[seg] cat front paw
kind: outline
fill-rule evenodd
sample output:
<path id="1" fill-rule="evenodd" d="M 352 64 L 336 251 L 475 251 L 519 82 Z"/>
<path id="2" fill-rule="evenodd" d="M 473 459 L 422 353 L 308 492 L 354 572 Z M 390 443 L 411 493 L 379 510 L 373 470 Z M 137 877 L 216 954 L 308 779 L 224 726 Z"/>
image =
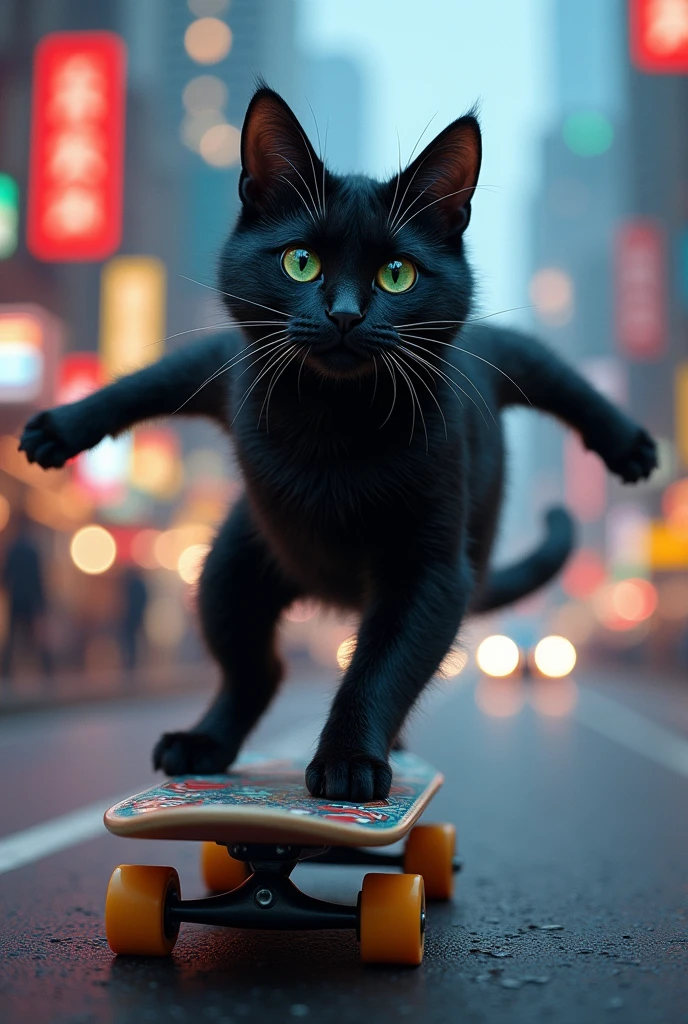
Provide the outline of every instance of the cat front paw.
<path id="1" fill-rule="evenodd" d="M 389 795 L 392 779 L 392 771 L 386 760 L 363 753 L 351 754 L 328 753 L 319 751 L 306 769 L 306 784 L 311 795 L 331 800 L 364 803 L 386 799 Z"/>
<path id="2" fill-rule="evenodd" d="M 180 732 L 164 733 L 152 752 L 154 769 L 163 770 L 167 775 L 208 774 L 222 773 L 234 759 L 235 753 L 210 735 L 198 732 Z"/>
<path id="3" fill-rule="evenodd" d="M 94 446 L 105 434 L 93 429 L 93 423 L 89 427 L 74 421 L 74 416 L 69 414 L 67 406 L 37 413 L 26 424 L 19 445 L 19 451 L 25 451 L 28 462 L 37 464 L 44 468 L 62 468 L 68 460 L 86 449 Z"/>
<path id="4" fill-rule="evenodd" d="M 609 469 L 621 478 L 624 483 L 635 483 L 640 480 L 647 479 L 658 465 L 658 455 L 657 444 L 651 436 L 645 429 L 637 427 L 635 433 L 630 442 L 624 449 L 613 453 L 605 460 Z"/>

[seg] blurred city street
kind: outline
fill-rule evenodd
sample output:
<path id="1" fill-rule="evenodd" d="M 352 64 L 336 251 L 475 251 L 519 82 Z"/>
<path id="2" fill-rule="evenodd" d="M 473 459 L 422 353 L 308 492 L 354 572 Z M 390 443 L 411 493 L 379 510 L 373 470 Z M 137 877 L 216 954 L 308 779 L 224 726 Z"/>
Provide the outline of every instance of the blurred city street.
<path id="1" fill-rule="evenodd" d="M 632 1023 L 686 1020 L 686 859 L 688 820 L 683 812 L 688 784 L 688 718 L 684 691 L 678 680 L 640 672 L 575 674 L 575 681 L 539 683 L 482 678 L 469 668 L 456 679 L 437 685 L 415 717 L 409 745 L 444 771 L 447 780 L 425 817 L 456 823 L 464 866 L 451 904 L 429 904 L 425 964 L 421 970 L 360 966 L 356 938 L 344 932 L 238 932 L 186 925 L 172 960 L 113 959 L 104 939 L 102 912 L 108 875 L 118 862 L 168 863 L 178 867 L 184 897 L 202 896 L 198 844 L 126 840 L 109 835 L 99 823 L 103 808 L 120 796 L 151 784 L 150 750 L 161 729 L 181 727 L 197 714 L 203 698 L 188 696 L 125 701 L 0 720 L 0 764 L 5 792 L 23 795 L 4 804 L 0 850 L 1 945 L 0 1012 L 4 1020 L 63 1021 L 287 1021 L 297 1017 L 320 1022 L 397 1021 L 401 1019 L 528 1022 L 549 1019 L 566 1024 L 612 1019 Z M 305 756 L 312 746 L 333 678 L 297 672 L 251 744 L 254 749 Z M 295 879 L 306 892 L 354 903 L 364 869 L 301 865 Z M 29 827 L 48 823 L 53 827 L 13 843 Z M 61 842 L 65 848 L 42 857 L 41 843 Z M 7 870 L 11 856 L 25 859 L 23 866 Z M 57 819 L 66 814 L 66 835 L 57 832 Z M 91 839 L 72 840 L 90 830 Z"/>

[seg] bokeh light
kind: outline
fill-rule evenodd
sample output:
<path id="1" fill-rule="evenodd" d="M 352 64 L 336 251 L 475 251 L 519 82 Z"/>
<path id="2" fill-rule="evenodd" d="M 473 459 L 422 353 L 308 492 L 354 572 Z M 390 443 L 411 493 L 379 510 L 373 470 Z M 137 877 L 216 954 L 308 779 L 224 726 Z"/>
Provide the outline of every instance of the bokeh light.
<path id="1" fill-rule="evenodd" d="M 573 555 L 564 572 L 561 579 L 561 587 L 568 596 L 579 599 L 583 599 L 590 596 L 605 582 L 607 574 L 604 562 L 598 552 L 590 548 L 582 548 Z"/>
<path id="2" fill-rule="evenodd" d="M 215 17 L 201 17 L 189 25 L 185 33 L 184 40 L 185 49 L 189 57 L 198 63 L 208 65 L 217 63 L 225 58 L 230 51 L 233 41 L 232 32 L 226 23 Z"/>
<path id="3" fill-rule="evenodd" d="M 456 677 L 463 671 L 467 664 L 469 659 L 466 651 L 457 648 L 449 651 L 443 660 L 437 673 L 440 678 L 448 679 Z"/>
<path id="4" fill-rule="evenodd" d="M 206 133 L 212 128 L 226 123 L 224 115 L 221 111 L 210 109 L 187 114 L 183 121 L 180 130 L 181 141 L 194 152 L 199 152 L 201 141 Z"/>
<path id="5" fill-rule="evenodd" d="M 189 81 L 185 87 L 182 96 L 184 106 L 190 112 L 195 113 L 207 110 L 219 110 L 226 104 L 228 97 L 228 90 L 223 81 L 214 75 L 201 75 Z"/>
<path id="6" fill-rule="evenodd" d="M 657 588 L 647 580 L 630 578 L 605 586 L 595 595 L 594 606 L 599 619 L 608 630 L 624 632 L 649 619 L 657 608 L 658 600 Z"/>
<path id="7" fill-rule="evenodd" d="M 131 558 L 136 564 L 145 569 L 154 569 L 158 567 L 158 562 L 155 556 L 154 545 L 159 535 L 159 531 L 148 528 L 139 531 L 132 537 L 130 548 Z"/>
<path id="8" fill-rule="evenodd" d="M 170 570 L 178 570 L 179 559 L 183 551 L 193 545 L 206 545 L 210 543 L 214 531 L 209 525 L 200 523 L 190 523 L 166 530 L 159 533 L 153 542 L 153 554 L 159 566 Z"/>
<path id="9" fill-rule="evenodd" d="M 529 289 L 530 297 L 534 305 L 536 314 L 541 321 L 550 326 L 564 326 L 570 321 L 573 311 L 574 293 L 573 280 L 567 272 L 558 268 L 542 268 L 535 273 L 531 279 Z"/>
<path id="10" fill-rule="evenodd" d="M 666 488 L 662 500 L 662 510 L 669 524 L 675 529 L 688 531 L 688 478 L 676 481 Z"/>
<path id="11" fill-rule="evenodd" d="M 603 113 L 596 111 L 582 111 L 571 114 L 565 118 L 562 128 L 562 134 L 566 145 L 576 155 L 584 157 L 591 157 L 599 155 L 607 151 L 612 145 L 614 138 L 614 129 L 610 120 Z"/>
<path id="12" fill-rule="evenodd" d="M 205 560 L 210 549 L 208 544 L 197 543 L 189 546 L 183 550 L 179 556 L 177 564 L 177 569 L 182 580 L 189 584 L 195 584 L 199 579 Z"/>
<path id="13" fill-rule="evenodd" d="M 216 124 L 205 131 L 200 139 L 199 148 L 200 154 L 207 163 L 215 167 L 224 168 L 236 165 L 240 158 L 240 152 L 241 134 L 238 128 L 229 124 Z"/>
<path id="14" fill-rule="evenodd" d="M 73 535 L 70 545 L 70 555 L 76 567 L 86 574 L 95 575 L 106 572 L 114 563 L 117 551 L 116 543 L 112 535 L 104 527 L 97 525 L 89 525 L 80 529 Z"/>
<path id="15" fill-rule="evenodd" d="M 670 621 L 677 621 L 688 620 L 688 579 L 677 578 L 663 581 L 658 587 L 658 614 L 664 619 Z"/>
<path id="16" fill-rule="evenodd" d="M 357 643 L 357 636 L 354 634 L 341 642 L 338 647 L 336 657 L 339 667 L 344 670 L 348 668 L 355 652 Z"/>
<path id="17" fill-rule="evenodd" d="M 520 652 L 515 642 L 505 635 L 494 635 L 484 639 L 480 644 L 476 653 L 476 661 L 481 671 L 487 675 L 495 677 L 505 677 L 515 672 L 519 665 L 520 659 Z"/>
<path id="18" fill-rule="evenodd" d="M 559 678 L 569 675 L 575 666 L 577 658 L 575 647 L 569 640 L 561 636 L 552 635 L 544 638 L 536 645 L 533 654 L 533 660 L 538 671 L 543 675 L 554 678 Z"/>

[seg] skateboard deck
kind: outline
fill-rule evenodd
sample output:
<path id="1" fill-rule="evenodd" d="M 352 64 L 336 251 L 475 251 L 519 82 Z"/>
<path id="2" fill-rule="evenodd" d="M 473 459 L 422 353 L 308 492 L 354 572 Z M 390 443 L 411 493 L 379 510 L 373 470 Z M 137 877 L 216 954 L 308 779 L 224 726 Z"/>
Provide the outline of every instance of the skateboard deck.
<path id="1" fill-rule="evenodd" d="M 117 835 L 131 838 L 191 840 L 225 843 L 301 843 L 305 845 L 382 846 L 397 842 L 407 834 L 443 781 L 443 776 L 419 757 L 405 751 L 394 753 L 390 759 L 393 772 L 392 788 L 388 800 L 359 804 L 311 797 L 304 784 L 305 761 L 278 759 L 252 754 L 243 755 L 227 774 L 172 777 L 151 788 L 119 802 L 105 812 L 104 822 L 109 831 Z"/>

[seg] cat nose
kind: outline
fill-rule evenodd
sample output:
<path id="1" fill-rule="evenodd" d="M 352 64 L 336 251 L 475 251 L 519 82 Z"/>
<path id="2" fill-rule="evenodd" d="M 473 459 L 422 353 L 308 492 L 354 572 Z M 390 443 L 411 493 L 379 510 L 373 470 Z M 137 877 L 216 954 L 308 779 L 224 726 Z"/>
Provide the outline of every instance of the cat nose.
<path id="1" fill-rule="evenodd" d="M 344 334 L 349 331 L 352 327 L 359 323 L 364 319 L 363 314 L 359 311 L 345 311 L 333 309 L 326 311 L 327 317 L 336 324 L 340 332 Z"/>

